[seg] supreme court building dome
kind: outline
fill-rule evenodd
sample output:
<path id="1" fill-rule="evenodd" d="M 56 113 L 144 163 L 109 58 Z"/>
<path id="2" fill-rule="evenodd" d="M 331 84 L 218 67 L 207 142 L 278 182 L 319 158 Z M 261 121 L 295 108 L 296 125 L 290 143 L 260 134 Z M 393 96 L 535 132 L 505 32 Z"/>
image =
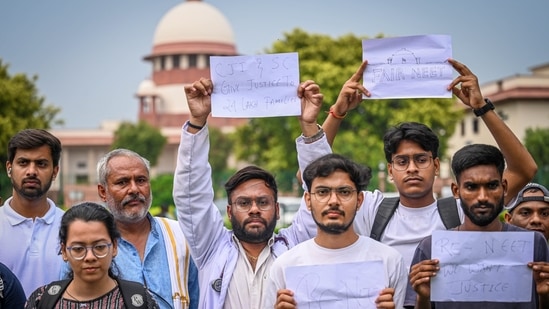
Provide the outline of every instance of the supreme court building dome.
<path id="1" fill-rule="evenodd" d="M 178 5 L 165 14 L 157 26 L 154 37 L 153 42 L 155 48 L 161 48 L 162 46 L 183 43 L 192 44 L 201 43 L 220 45 L 225 45 L 229 53 L 234 53 L 234 35 L 230 24 L 223 14 L 215 7 L 205 2 L 198 0 L 188 0 Z M 218 53 L 221 51 L 217 48 L 213 52 Z"/>
<path id="2" fill-rule="evenodd" d="M 169 127 L 180 126 L 183 120 L 188 113 L 188 107 L 183 89 L 184 85 L 204 77 L 209 77 L 210 56 L 230 56 L 237 55 L 236 47 L 232 27 L 224 15 L 215 7 L 201 0 L 187 0 L 170 9 L 160 20 L 156 28 L 153 39 L 152 52 L 143 58 L 152 64 L 152 76 L 141 83 L 136 94 L 140 101 L 139 114 L 139 119 L 144 120 L 157 127 Z"/>

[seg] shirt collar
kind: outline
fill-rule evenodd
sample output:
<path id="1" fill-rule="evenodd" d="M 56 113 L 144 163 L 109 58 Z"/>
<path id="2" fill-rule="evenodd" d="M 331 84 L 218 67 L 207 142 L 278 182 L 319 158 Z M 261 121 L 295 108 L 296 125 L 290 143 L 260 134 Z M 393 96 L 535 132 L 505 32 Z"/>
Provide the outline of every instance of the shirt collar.
<path id="1" fill-rule="evenodd" d="M 13 226 L 20 224 L 25 221 L 31 219 L 23 216 L 15 211 L 10 204 L 12 197 L 9 197 L 5 202 L 3 207 L 6 214 L 6 217 L 9 223 Z M 57 207 L 53 201 L 48 198 L 47 200 L 49 207 L 48 211 L 41 217 L 36 218 L 36 220 L 41 220 L 48 225 L 53 223 L 55 219 L 55 215 Z"/>

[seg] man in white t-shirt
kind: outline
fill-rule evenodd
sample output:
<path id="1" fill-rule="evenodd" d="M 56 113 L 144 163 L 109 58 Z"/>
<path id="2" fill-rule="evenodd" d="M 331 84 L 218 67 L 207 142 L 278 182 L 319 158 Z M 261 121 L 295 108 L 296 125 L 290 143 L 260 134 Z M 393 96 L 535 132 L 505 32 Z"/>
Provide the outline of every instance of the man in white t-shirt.
<path id="1" fill-rule="evenodd" d="M 407 279 L 407 267 L 404 263 L 401 254 L 392 248 L 365 236 L 360 236 L 354 231 L 353 221 L 363 201 L 364 195 L 363 191 L 368 184 L 371 177 L 371 170 L 337 154 L 329 154 L 312 162 L 303 172 L 303 177 L 308 189 L 303 196 L 317 226 L 317 236 L 294 247 L 274 261 L 268 279 L 263 308 L 294 308 L 305 305 L 294 299 L 294 293 L 288 287 L 285 271 L 289 266 L 301 266 L 335 264 L 343 268 L 345 263 L 381 261 L 383 277 L 374 279 L 382 281 L 383 289 L 370 293 L 368 288 L 361 289 L 350 299 L 337 293 L 341 285 L 355 286 L 354 278 L 329 278 L 325 281 L 332 283 L 333 287 L 326 287 L 330 292 L 331 304 L 349 307 L 370 302 L 380 308 L 400 308 L 403 304 Z M 326 302 L 326 293 L 319 293 L 312 302 Z"/>

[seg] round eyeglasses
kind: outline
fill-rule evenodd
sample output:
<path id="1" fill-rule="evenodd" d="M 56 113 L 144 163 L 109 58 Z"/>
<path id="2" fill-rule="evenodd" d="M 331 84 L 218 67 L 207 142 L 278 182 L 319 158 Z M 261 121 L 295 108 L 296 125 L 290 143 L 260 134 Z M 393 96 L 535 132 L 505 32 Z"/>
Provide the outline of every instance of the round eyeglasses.
<path id="1" fill-rule="evenodd" d="M 113 243 L 101 243 L 90 246 L 85 246 L 77 245 L 71 246 L 66 248 L 73 259 L 78 260 L 83 260 L 87 254 L 90 248 L 95 257 L 99 259 L 108 256 L 109 250 Z"/>
<path id="2" fill-rule="evenodd" d="M 346 201 L 350 199 L 357 190 L 347 187 L 334 188 L 322 187 L 323 188 L 318 188 L 314 190 L 315 191 L 310 193 L 315 196 L 316 200 L 319 202 L 326 202 L 331 198 L 332 194 L 334 191 L 337 197 L 340 201 Z"/>
<path id="3" fill-rule="evenodd" d="M 431 160 L 432 156 L 425 154 L 416 154 L 412 156 L 396 155 L 391 162 L 394 169 L 398 171 L 405 171 L 409 167 L 410 161 L 414 161 L 415 166 L 419 169 L 424 169 L 428 168 L 431 164 Z"/>
<path id="4" fill-rule="evenodd" d="M 266 196 L 261 197 L 252 198 L 244 197 L 240 197 L 235 200 L 232 204 L 238 212 L 246 212 L 250 211 L 252 207 L 254 202 L 260 211 L 266 211 L 272 208 L 274 204 L 273 198 Z"/>

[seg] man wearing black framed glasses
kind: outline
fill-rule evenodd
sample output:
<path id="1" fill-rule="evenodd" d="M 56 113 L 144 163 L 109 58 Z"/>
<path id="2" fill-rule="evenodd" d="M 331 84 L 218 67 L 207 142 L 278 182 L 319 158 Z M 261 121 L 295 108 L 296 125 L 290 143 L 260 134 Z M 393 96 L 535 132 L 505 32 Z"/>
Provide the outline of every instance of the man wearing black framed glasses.
<path id="1" fill-rule="evenodd" d="M 177 210 L 178 220 L 188 242 L 191 254 L 200 272 L 200 308 L 259 308 L 264 296 L 265 284 L 270 268 L 274 260 L 293 246 L 314 236 L 315 224 L 305 207 L 301 207 L 290 226 L 274 233 L 279 214 L 278 189 L 274 176 L 266 170 L 256 166 L 247 166 L 237 171 L 225 184 L 225 190 L 227 194 L 227 213 L 232 226 L 232 231 L 225 228 L 223 218 L 215 205 L 210 165 L 208 159 L 210 145 L 207 121 L 212 109 L 211 95 L 215 86 L 210 79 L 203 78 L 184 87 L 191 117 L 183 124 L 174 179 L 173 197 Z M 307 102 L 323 102 L 319 86 L 311 80 L 300 84 L 296 90 L 303 106 Z"/>
<path id="2" fill-rule="evenodd" d="M 303 172 L 303 179 L 309 191 L 304 194 L 305 202 L 317 226 L 317 236 L 294 247 L 273 262 L 268 280 L 265 301 L 262 308 L 292 308 L 314 306 L 330 303 L 330 307 L 355 308 L 374 301 L 377 308 L 401 308 L 403 304 L 407 279 L 407 268 L 399 252 L 366 236 L 360 236 L 354 231 L 353 222 L 364 198 L 363 192 L 371 178 L 371 170 L 337 154 L 328 154 L 313 161 Z M 299 267 L 303 269 L 314 265 L 333 265 L 341 270 L 350 268 L 354 271 L 368 274 L 380 283 L 383 288 L 377 289 L 366 285 L 355 289 L 357 277 L 343 276 L 336 278 L 318 276 L 319 281 L 332 282 L 319 287 L 313 283 L 315 294 L 314 299 L 309 299 L 305 296 L 294 297 L 294 291 L 290 289 L 287 274 L 289 267 Z M 374 272 L 369 273 L 374 267 L 382 276 L 376 277 Z M 318 271 L 330 273 L 322 266 Z M 365 262 L 382 261 L 374 265 Z M 302 277 L 299 281 L 306 281 Z M 341 289 L 342 285 L 347 289 Z"/>

